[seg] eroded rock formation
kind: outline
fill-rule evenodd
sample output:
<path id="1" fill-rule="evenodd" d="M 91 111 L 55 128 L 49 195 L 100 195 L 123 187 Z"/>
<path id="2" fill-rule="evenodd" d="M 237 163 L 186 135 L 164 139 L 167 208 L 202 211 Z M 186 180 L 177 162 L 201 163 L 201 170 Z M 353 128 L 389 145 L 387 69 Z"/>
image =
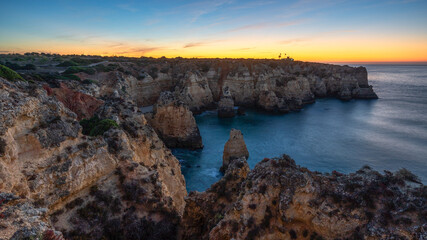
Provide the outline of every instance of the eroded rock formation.
<path id="1" fill-rule="evenodd" d="M 249 157 L 249 153 L 246 146 L 245 142 L 243 138 L 243 135 L 240 130 L 232 129 L 231 128 L 229 140 L 226 143 L 224 147 L 223 156 L 223 164 L 221 168 L 221 171 L 225 171 L 228 167 L 228 166 L 234 159 L 243 158 L 248 159 Z"/>
<path id="2" fill-rule="evenodd" d="M 72 111 L 77 114 L 78 119 L 88 118 L 92 117 L 95 111 L 102 105 L 103 101 L 97 99 L 89 95 L 76 91 L 69 89 L 64 83 L 60 83 L 60 88 L 51 88 L 45 84 L 44 88 L 47 92 L 48 96 L 54 96 L 68 108 Z"/>
<path id="3" fill-rule="evenodd" d="M 223 178 L 204 193 L 192 192 L 186 200 L 187 204 L 182 223 L 182 239 L 348 239 L 423 239 L 427 237 L 425 229 L 426 220 L 426 187 L 418 183 L 415 176 L 403 170 L 395 173 L 387 172 L 383 175 L 366 167 L 352 174 L 347 175 L 336 172 L 326 175 L 310 171 L 305 168 L 297 166 L 292 159 L 285 155 L 281 158 L 265 159 L 257 164 L 253 170 L 248 173 L 248 166 L 243 158 L 231 162 Z"/>
<path id="4" fill-rule="evenodd" d="M 178 220 L 184 209 L 186 192 L 184 179 L 181 173 L 179 162 L 164 145 L 155 132 L 146 122 L 144 117 L 132 103 L 119 100 L 105 103 L 98 113 L 103 118 L 117 118 L 121 128 L 111 129 L 99 137 L 88 137 L 81 134 L 81 128 L 77 120 L 77 116 L 40 87 L 22 82 L 12 83 L 0 78 L 0 136 L 2 148 L 0 167 L 0 192 L 12 194 L 20 199 L 1 203 L 2 221 L 7 222 L 19 214 L 22 204 L 27 204 L 26 211 L 41 217 L 35 222 L 33 217 L 21 218 L 25 221 L 18 231 L 34 228 L 29 237 L 34 237 L 51 227 L 62 232 L 67 239 L 79 238 L 100 239 L 112 233 L 105 230 L 110 224 L 114 224 L 114 234 L 125 236 L 135 233 L 135 229 L 143 227 L 152 229 L 143 233 L 145 237 L 161 233 L 175 235 Z M 0 228 L 0 235 L 8 239 L 15 234 L 12 228 Z M 37 208 L 45 209 L 42 215 L 35 212 Z M 3 214 L 14 211 L 19 211 L 11 214 Z M 46 227 L 39 228 L 40 224 Z"/>
<path id="5" fill-rule="evenodd" d="M 108 72 L 98 72 L 92 75 L 79 72 L 80 79 L 91 79 L 98 84 L 90 84 L 83 87 L 73 84 L 81 91 L 96 97 L 109 97 L 115 94 L 125 99 L 132 99 L 139 107 L 154 105 L 162 92 L 167 91 L 175 92 L 178 99 L 182 100 L 188 106 L 190 110 L 196 113 L 212 108 L 224 97 L 223 90 L 227 88 L 233 99 L 235 106 L 257 106 L 268 111 L 277 111 L 284 112 L 298 110 L 306 104 L 314 102 L 316 97 L 334 97 L 346 100 L 351 99 L 373 99 L 378 98 L 372 88 L 368 83 L 367 70 L 363 67 L 353 68 L 355 67 L 281 60 L 260 60 L 250 59 L 246 60 L 220 59 L 141 59 L 127 62 L 123 61 L 109 64 L 121 66 Z"/>
<path id="6" fill-rule="evenodd" d="M 151 123 L 167 146 L 171 148 L 186 148 L 197 149 L 203 147 L 202 140 L 200 133 L 192 112 L 189 109 L 186 104 L 179 100 L 170 92 L 163 92 L 160 96 L 158 101 L 155 107 Z"/>
<path id="7" fill-rule="evenodd" d="M 359 238 L 363 236 L 374 239 L 397 237 L 421 239 L 426 238 L 426 190 L 413 175 L 404 171 L 382 175 L 366 167 L 353 174 L 345 175 L 335 172 L 331 175 L 323 175 L 298 166 L 287 156 L 277 159 L 265 159 L 251 171 L 246 161 L 249 155 L 240 131 L 232 130 L 224 149 L 224 177 L 203 193 L 192 192 L 186 199 L 185 181 L 178 161 L 167 147 L 199 148 L 203 146 L 193 114 L 218 105 L 219 114 L 232 115 L 235 106 L 256 106 L 265 110 L 285 112 L 297 110 L 319 97 L 335 97 L 347 100 L 357 98 L 378 98 L 368 83 L 366 69 L 322 64 L 271 60 L 195 59 L 111 59 L 89 71 L 79 72 L 67 80 L 58 80 L 55 75 L 40 79 L 34 76 L 35 84 L 21 81 L 12 83 L 0 78 L 0 239 L 15 239 L 45 237 L 49 239 L 131 239 L 312 239 Z M 101 119 L 114 120 L 118 125 L 95 137 L 83 135 L 78 120 L 96 115 Z M 155 105 L 154 112 L 143 115 L 141 107 Z"/>

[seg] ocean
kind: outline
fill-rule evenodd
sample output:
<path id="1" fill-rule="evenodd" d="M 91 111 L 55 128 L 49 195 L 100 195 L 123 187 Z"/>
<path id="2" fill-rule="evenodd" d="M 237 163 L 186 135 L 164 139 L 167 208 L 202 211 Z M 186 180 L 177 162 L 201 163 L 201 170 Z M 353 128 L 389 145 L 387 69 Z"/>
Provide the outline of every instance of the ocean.
<path id="1" fill-rule="evenodd" d="M 378 171 L 388 170 L 393 171 L 405 168 L 417 175 L 424 184 L 427 180 L 427 66 L 391 65 L 365 65 L 368 71 L 368 78 L 379 98 L 378 100 L 353 100 L 346 102 L 335 99 L 317 99 L 315 103 L 307 106 L 301 111 L 287 114 L 271 114 L 254 110 L 248 110 L 245 116 L 240 116 L 230 119 L 219 119 L 215 111 L 207 111 L 195 117 L 202 136 L 204 146 L 202 150 L 193 151 L 182 149 L 173 149 L 173 154 L 180 160 L 188 191 L 204 191 L 223 176 L 219 171 L 222 164 L 222 155 L 224 146 L 229 137 L 230 129 L 234 128 L 242 131 L 250 155 L 248 161 L 251 169 L 264 158 L 280 157 L 283 153 L 291 156 L 297 164 L 306 167 L 312 171 L 329 172 L 333 170 L 344 173 L 354 172 L 366 164 Z"/>

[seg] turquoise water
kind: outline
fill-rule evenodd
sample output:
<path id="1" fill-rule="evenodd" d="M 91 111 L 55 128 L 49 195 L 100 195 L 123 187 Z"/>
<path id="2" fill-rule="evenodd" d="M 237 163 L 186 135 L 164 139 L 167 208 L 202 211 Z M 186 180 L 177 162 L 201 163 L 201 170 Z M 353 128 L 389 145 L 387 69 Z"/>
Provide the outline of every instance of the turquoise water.
<path id="1" fill-rule="evenodd" d="M 345 173 L 354 172 L 366 164 L 379 171 L 386 170 L 396 170 L 405 167 L 420 177 L 425 184 L 427 177 L 427 66 L 401 66 L 367 65 L 369 80 L 380 98 L 376 100 L 354 100 L 347 102 L 334 99 L 319 99 L 313 104 L 307 106 L 300 112 L 281 115 L 269 114 L 264 112 L 250 111 L 244 116 L 239 116 L 232 119 L 219 119 L 214 111 L 195 116 L 203 139 L 204 149 L 197 151 L 174 149 L 173 153 L 181 161 L 182 171 L 186 180 L 188 190 L 204 191 L 222 177 L 218 170 L 222 164 L 222 154 L 225 142 L 228 140 L 230 128 L 242 130 L 250 155 L 248 162 L 251 168 L 265 157 L 276 157 L 285 153 L 291 156 L 300 165 L 314 171 L 327 172 L 334 170 Z"/>

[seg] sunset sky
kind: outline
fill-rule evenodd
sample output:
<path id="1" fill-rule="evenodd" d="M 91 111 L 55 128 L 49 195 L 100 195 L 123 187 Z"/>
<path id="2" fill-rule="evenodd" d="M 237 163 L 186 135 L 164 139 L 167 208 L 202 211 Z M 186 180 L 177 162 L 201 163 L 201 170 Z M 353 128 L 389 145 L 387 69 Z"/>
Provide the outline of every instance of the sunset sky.
<path id="1" fill-rule="evenodd" d="M 21 53 L 32 51 L 68 54 L 82 54 L 165 57 L 199 57 L 276 58 L 280 52 L 285 53 L 298 60 L 327 62 L 412 61 L 427 61 L 427 0 L 356 1 L 352 0 L 298 0 L 290 1 L 276 0 L 252 1 L 230 0 L 190 1 L 179 0 L 171 1 L 125 1 L 51 0 L 35 1 L 12 0 L 3 2 L 0 11 L 0 53 L 16 52 Z"/>

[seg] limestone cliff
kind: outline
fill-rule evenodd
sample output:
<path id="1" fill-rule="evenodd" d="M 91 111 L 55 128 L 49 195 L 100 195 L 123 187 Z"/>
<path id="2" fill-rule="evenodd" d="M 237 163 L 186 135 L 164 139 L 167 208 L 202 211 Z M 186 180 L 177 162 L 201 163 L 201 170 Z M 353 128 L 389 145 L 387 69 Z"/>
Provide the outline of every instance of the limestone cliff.
<path id="1" fill-rule="evenodd" d="M 160 96 L 158 101 L 155 107 L 151 123 L 167 146 L 173 148 L 184 148 L 197 149 L 203 147 L 202 140 L 200 133 L 192 112 L 188 108 L 182 101 L 176 99 L 176 97 L 170 92 L 163 92 Z"/>
<path id="2" fill-rule="evenodd" d="M 334 97 L 345 100 L 354 99 L 373 99 L 378 98 L 369 83 L 366 68 L 362 67 L 357 68 L 346 66 L 283 60 L 229 59 L 142 59 L 136 62 L 125 62 L 113 63 L 121 66 L 117 70 L 106 72 L 98 72 L 94 75 L 80 74 L 82 79 L 87 78 L 97 81 L 99 88 L 96 93 L 96 97 L 117 95 L 123 98 L 132 100 L 139 106 L 147 106 L 155 104 L 161 92 L 168 91 L 175 92 L 178 98 L 188 105 L 191 111 L 198 113 L 206 109 L 213 108 L 224 97 L 223 93 L 225 88 L 230 92 L 235 106 L 256 106 L 265 110 L 285 112 L 297 110 L 306 104 L 314 102 L 316 97 Z"/>
<path id="3" fill-rule="evenodd" d="M 139 225 L 130 225 L 128 221 L 151 227 L 152 231 L 144 233 L 149 235 L 165 231 L 164 226 L 170 230 L 167 234 L 175 231 L 178 217 L 184 212 L 185 181 L 181 173 L 179 162 L 164 145 L 155 132 L 146 122 L 142 113 L 130 102 L 123 102 L 119 99 L 115 102 L 107 101 L 97 114 L 103 118 L 116 118 L 120 125 L 119 129 L 112 129 L 97 137 L 82 136 L 80 124 L 76 120 L 77 116 L 39 86 L 22 82 L 12 83 L 0 78 L 0 129 L 1 149 L 0 174 L 0 192 L 12 194 L 19 197 L 19 202 L 13 201 L 8 204 L 2 213 L 19 210 L 20 204 L 25 203 L 32 212 L 33 206 L 45 208 L 45 214 L 40 223 L 46 227 L 38 228 L 32 217 L 22 218 L 29 220 L 23 226 L 40 230 L 28 232 L 32 237 L 51 226 L 60 231 L 69 239 L 76 237 L 91 239 L 100 239 L 108 233 L 104 229 L 116 218 L 121 220 L 115 223 L 116 233 L 127 236 L 135 231 L 126 227 L 139 227 Z M 15 234 L 11 228 L 1 228 L 0 236 L 8 238 Z M 13 214 L 2 215 L 6 222 L 13 218 Z"/>

